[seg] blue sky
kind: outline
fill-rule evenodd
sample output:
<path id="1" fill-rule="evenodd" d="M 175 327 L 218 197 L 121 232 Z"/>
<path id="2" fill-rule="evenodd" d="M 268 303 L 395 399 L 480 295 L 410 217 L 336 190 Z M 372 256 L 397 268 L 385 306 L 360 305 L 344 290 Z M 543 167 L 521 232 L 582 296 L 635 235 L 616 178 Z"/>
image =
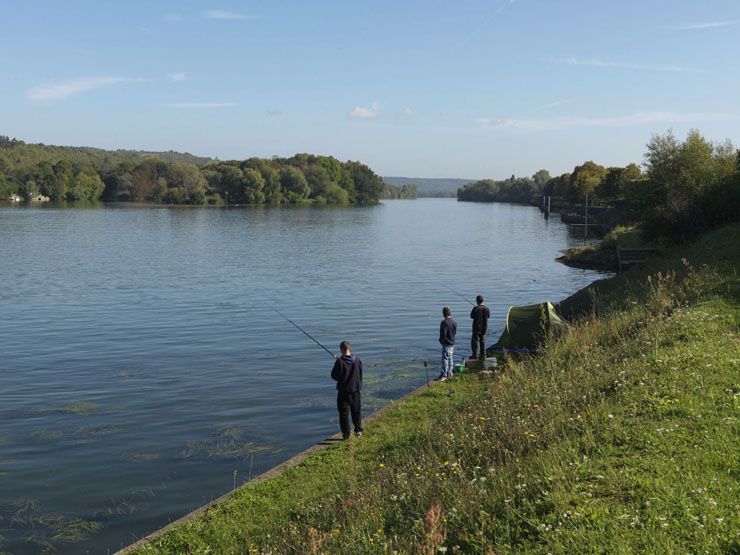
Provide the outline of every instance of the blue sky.
<path id="1" fill-rule="evenodd" d="M 740 141 L 740 3 L 736 0 L 579 0 L 337 1 L 162 1 L 0 0 L 0 132 L 32 142 L 155 150 L 180 150 L 227 159 L 311 152 L 361 160 L 383 175 L 474 178 L 532 174 L 541 167 L 559 174 L 588 159 L 610 166 L 641 161 L 650 134 L 672 128 L 678 136 L 695 127 L 711 139 Z"/>

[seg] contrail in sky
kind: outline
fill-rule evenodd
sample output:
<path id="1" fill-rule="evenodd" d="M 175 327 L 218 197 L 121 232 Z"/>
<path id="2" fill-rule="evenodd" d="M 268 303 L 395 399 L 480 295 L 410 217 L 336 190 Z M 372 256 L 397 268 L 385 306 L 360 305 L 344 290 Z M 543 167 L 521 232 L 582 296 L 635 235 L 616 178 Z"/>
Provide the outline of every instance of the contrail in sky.
<path id="1" fill-rule="evenodd" d="M 498 15 L 507 7 L 511 4 L 515 2 L 515 0 L 508 0 L 508 1 L 486 17 L 483 20 L 480 25 L 469 34 L 466 38 L 453 48 L 451 49 L 449 53 L 453 53 L 467 43 L 471 39 L 481 31 L 492 19 Z"/>

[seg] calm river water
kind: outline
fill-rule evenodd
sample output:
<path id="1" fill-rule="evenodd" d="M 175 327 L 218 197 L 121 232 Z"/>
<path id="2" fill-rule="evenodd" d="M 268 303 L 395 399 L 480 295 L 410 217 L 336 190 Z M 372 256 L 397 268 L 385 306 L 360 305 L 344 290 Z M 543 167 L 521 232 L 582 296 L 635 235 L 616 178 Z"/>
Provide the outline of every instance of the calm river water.
<path id="1" fill-rule="evenodd" d="M 269 308 L 276 307 L 333 350 L 347 337 L 366 366 L 365 414 L 425 382 L 422 359 L 437 360 L 437 333 L 442 305 L 450 305 L 460 325 L 458 353 L 469 353 L 469 305 L 448 288 L 472 298 L 482 292 L 492 310 L 490 342 L 499 336 L 508 306 L 561 299 L 596 278 L 595 272 L 568 268 L 553 261 L 559 250 L 576 242 L 558 220 L 545 221 L 535 208 L 510 205 L 459 203 L 454 200 L 424 199 L 413 201 L 391 201 L 369 208 L 215 208 L 108 207 L 92 209 L 0 208 L 0 551 L 38 553 L 50 542 L 60 553 L 111 552 L 189 511 L 338 430 L 333 385 L 328 376 L 333 359 Z"/>

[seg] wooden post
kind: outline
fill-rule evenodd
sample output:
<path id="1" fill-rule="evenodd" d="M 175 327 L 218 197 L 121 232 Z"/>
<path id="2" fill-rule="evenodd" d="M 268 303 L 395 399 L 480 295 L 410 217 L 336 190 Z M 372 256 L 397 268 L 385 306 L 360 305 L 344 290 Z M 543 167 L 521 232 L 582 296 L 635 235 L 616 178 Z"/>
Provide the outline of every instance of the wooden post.
<path id="1" fill-rule="evenodd" d="M 586 195 L 585 200 L 585 220 L 584 235 L 584 239 L 588 239 L 588 195 Z"/>

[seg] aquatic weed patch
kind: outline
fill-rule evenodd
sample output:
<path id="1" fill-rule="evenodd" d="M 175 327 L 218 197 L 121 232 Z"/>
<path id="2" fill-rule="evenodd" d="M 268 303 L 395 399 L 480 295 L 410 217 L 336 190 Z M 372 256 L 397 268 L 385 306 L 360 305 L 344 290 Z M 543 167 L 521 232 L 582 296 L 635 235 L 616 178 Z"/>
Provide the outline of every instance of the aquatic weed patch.
<path id="1" fill-rule="evenodd" d="M 84 416 L 92 414 L 98 411 L 98 404 L 91 402 L 80 402 L 75 404 L 67 405 L 61 409 L 62 412 L 68 414 L 72 414 L 80 416 Z"/>
<path id="2" fill-rule="evenodd" d="M 54 553 L 63 545 L 76 543 L 86 539 L 93 535 L 102 528 L 102 524 L 93 518 L 84 518 L 76 516 L 63 515 L 44 511 L 38 501 L 31 499 L 23 499 L 0 507 L 0 524 L 4 532 L 0 536 L 0 541 L 13 537 L 19 538 L 25 543 L 35 545 L 40 553 Z"/>
<path id="3" fill-rule="evenodd" d="M 139 463 L 145 463 L 152 462 L 156 461 L 160 459 L 161 455 L 157 453 L 128 453 L 121 456 L 120 460 L 124 462 Z"/>

